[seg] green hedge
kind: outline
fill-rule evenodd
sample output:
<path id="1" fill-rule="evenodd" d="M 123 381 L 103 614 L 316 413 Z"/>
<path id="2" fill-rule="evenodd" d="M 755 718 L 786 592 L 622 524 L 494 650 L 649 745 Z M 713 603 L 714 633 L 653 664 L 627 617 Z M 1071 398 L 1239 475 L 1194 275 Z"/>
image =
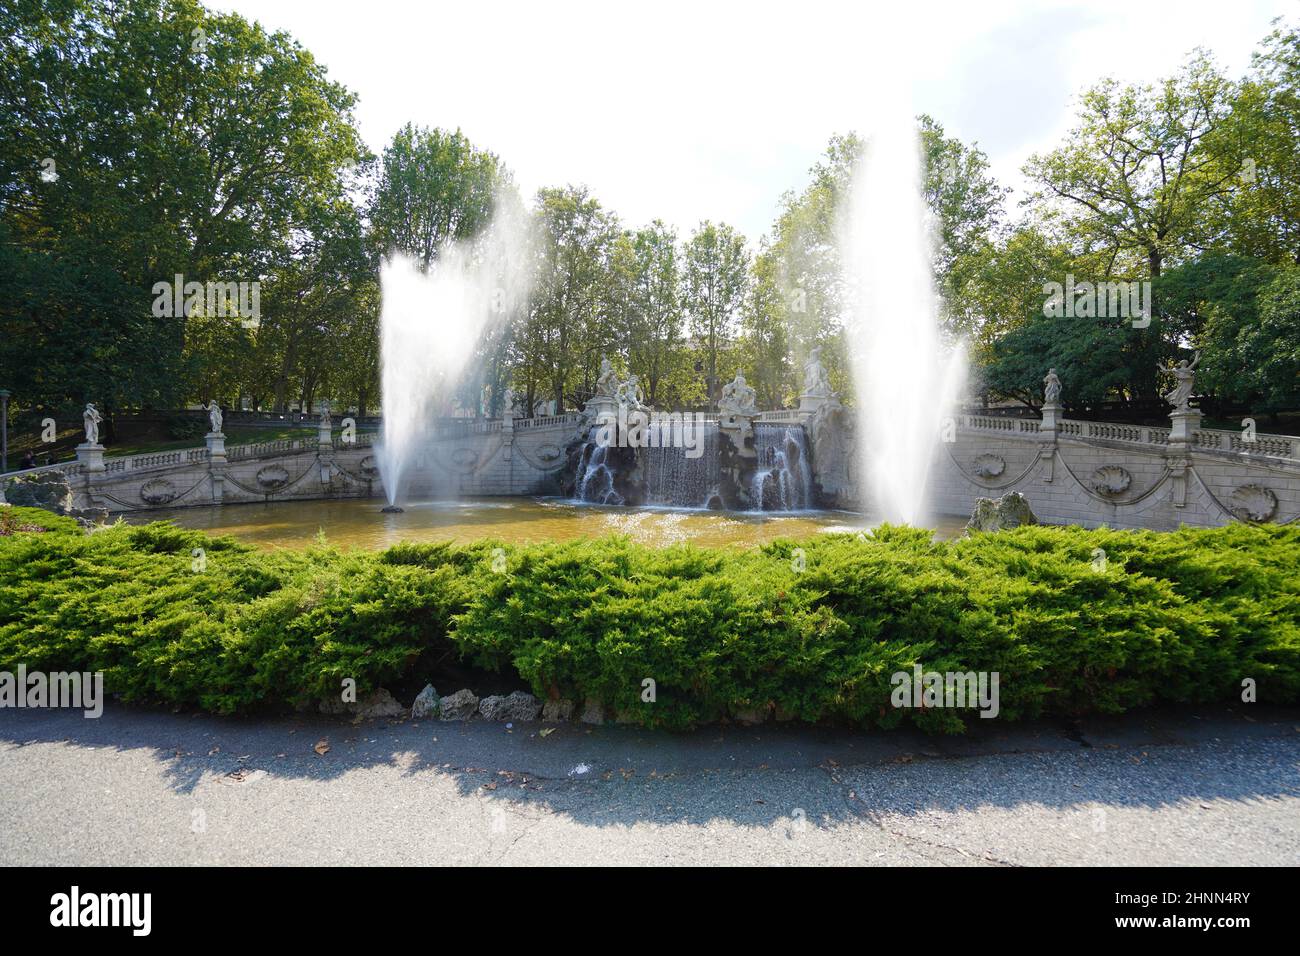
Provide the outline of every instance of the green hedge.
<path id="1" fill-rule="evenodd" d="M 1238 701 L 1243 677 L 1256 680 L 1260 701 L 1300 701 L 1300 528 L 1242 526 L 1161 533 L 1033 527 L 942 543 L 915 529 L 886 527 L 869 536 L 832 535 L 745 551 L 642 547 L 622 538 L 540 545 L 400 545 L 383 552 L 342 551 L 322 545 L 303 551 L 258 552 L 236 542 L 164 524 L 113 527 L 86 536 L 44 515 L 53 531 L 0 535 L 0 669 L 103 670 L 107 688 L 130 699 L 162 701 L 225 713 L 302 703 L 337 695 L 342 678 L 355 678 L 363 691 L 404 678 L 422 678 L 450 655 L 492 670 L 517 671 L 541 697 L 593 698 L 647 726 L 684 727 L 756 708 L 774 708 L 802 720 L 892 726 L 908 718 L 928 730 L 959 731 L 976 714 L 948 709 L 900 710 L 890 706 L 890 675 L 919 663 L 928 671 L 998 671 L 1002 719 L 1120 711 L 1158 701 Z M 642 679 L 656 680 L 657 702 L 641 703 Z M 1104 570 L 1093 566 L 1097 547 L 1107 552 Z M 203 548 L 206 567 L 195 571 L 195 548 Z"/>

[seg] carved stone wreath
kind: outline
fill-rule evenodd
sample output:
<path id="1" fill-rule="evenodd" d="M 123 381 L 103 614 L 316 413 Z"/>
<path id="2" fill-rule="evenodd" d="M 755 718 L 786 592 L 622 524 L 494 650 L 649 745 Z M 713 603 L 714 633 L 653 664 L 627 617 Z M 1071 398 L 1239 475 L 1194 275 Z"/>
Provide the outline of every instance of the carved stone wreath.
<path id="1" fill-rule="evenodd" d="M 1256 484 L 1248 484 L 1239 487 L 1233 492 L 1231 499 L 1233 506 L 1230 510 L 1239 520 L 1260 523 L 1269 521 L 1277 512 L 1278 502 L 1276 495 L 1266 487 Z"/>
<path id="2" fill-rule="evenodd" d="M 1100 467 L 1092 475 L 1092 487 L 1099 494 L 1111 497 L 1120 495 L 1129 489 L 1132 483 L 1132 476 L 1127 470 L 1120 466 L 1111 464 Z"/>
<path id="3" fill-rule="evenodd" d="M 472 469 L 477 462 L 479 457 L 478 452 L 471 448 L 465 447 L 461 447 L 452 451 L 450 457 L 451 462 L 459 468 Z"/>
<path id="4" fill-rule="evenodd" d="M 1006 462 L 1002 457 L 992 454 L 981 454 L 972 461 L 972 471 L 977 477 L 988 480 L 997 478 L 1005 472 Z"/>
<path id="5" fill-rule="evenodd" d="M 156 478 L 147 482 L 141 487 L 139 492 L 141 500 L 150 505 L 164 505 L 174 500 L 177 496 L 176 488 L 171 482 L 160 478 Z"/>
<path id="6" fill-rule="evenodd" d="M 376 460 L 373 456 L 367 456 L 360 461 L 358 466 L 359 470 L 364 477 L 373 479 L 379 475 L 379 469 Z"/>
<path id="7" fill-rule="evenodd" d="M 279 465 L 269 465 L 259 470 L 254 478 L 260 487 L 269 492 L 278 490 L 287 485 L 290 479 L 290 475 L 286 468 Z"/>
<path id="8" fill-rule="evenodd" d="M 557 445 L 551 444 L 546 444 L 539 447 L 536 452 L 537 459 L 543 462 L 550 462 L 558 460 L 562 456 L 562 451 Z"/>

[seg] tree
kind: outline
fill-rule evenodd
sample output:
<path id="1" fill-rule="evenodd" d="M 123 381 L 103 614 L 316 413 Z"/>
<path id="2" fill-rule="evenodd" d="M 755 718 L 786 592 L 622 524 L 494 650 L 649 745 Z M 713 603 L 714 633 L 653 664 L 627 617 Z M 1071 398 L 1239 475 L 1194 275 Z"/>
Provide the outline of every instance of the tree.
<path id="1" fill-rule="evenodd" d="M 1148 348 L 1149 340 L 1125 320 L 1051 318 L 1040 313 L 998 339 L 991 359 L 981 366 L 978 372 L 983 386 L 996 394 L 1007 396 L 1034 408 L 1041 406 L 1044 376 L 1049 368 L 1055 368 L 1063 384 L 1065 405 L 1072 408 L 1103 401 L 1143 397 L 1153 398 L 1155 394 L 1135 395 L 1133 384 L 1150 376 L 1155 366 Z"/>
<path id="2" fill-rule="evenodd" d="M 722 353 L 733 343 L 737 330 L 740 313 L 749 285 L 749 259 L 743 236 L 730 226 L 703 221 L 685 246 L 683 280 L 683 299 L 695 350 L 701 354 L 708 387 L 707 401 L 716 402 L 719 396 L 719 376 Z"/>
<path id="3" fill-rule="evenodd" d="M 1233 187 L 1205 212 L 1216 219 L 1220 242 L 1235 253 L 1275 263 L 1300 264 L 1300 29 L 1278 29 L 1268 36 L 1253 57 L 1253 73 L 1236 90 L 1227 116 L 1206 142 L 1219 172 Z"/>
<path id="4" fill-rule="evenodd" d="M 970 265 L 990 243 L 1001 219 L 1003 202 L 1008 191 L 991 177 L 987 155 L 975 145 L 967 146 L 957 139 L 945 136 L 943 126 L 924 113 L 918 118 L 924 166 L 924 189 L 926 201 L 937 223 L 939 241 L 935 253 L 935 278 L 950 317 L 962 315 L 960 291 Z"/>
<path id="5" fill-rule="evenodd" d="M 413 257 L 426 271 L 445 243 L 474 236 L 490 221 L 499 190 L 510 187 L 510 176 L 495 154 L 476 148 L 460 131 L 418 128 L 409 123 L 400 129 L 382 155 L 378 182 L 369 216 L 375 241 L 384 256 L 397 251 Z"/>
<path id="6" fill-rule="evenodd" d="M 662 396 L 661 387 L 666 377 L 683 362 L 680 276 L 676 233 L 659 220 L 655 220 L 650 226 L 629 235 L 631 278 L 630 314 L 627 326 L 627 354 L 629 366 L 643 384 L 647 403 L 654 405 Z"/>
<path id="7" fill-rule="evenodd" d="M 772 409 L 781 408 L 796 393 L 787 332 L 787 303 L 780 290 L 779 265 L 766 247 L 754 260 L 752 280 L 742 313 L 741 350 L 746 379 L 755 389 L 760 406 Z"/>
<path id="8" fill-rule="evenodd" d="M 1201 381 L 1219 394 L 1248 404 L 1257 411 L 1273 413 L 1300 407 L 1300 267 L 1267 268 L 1273 278 L 1260 287 L 1254 309 L 1235 309 L 1224 303 L 1209 303 L 1201 342 L 1204 352 Z M 1259 280 L 1261 274 L 1253 269 L 1239 285 L 1248 285 Z"/>
<path id="9" fill-rule="evenodd" d="M 291 257 L 291 236 L 312 229 L 311 215 L 346 194 L 369 159 L 351 117 L 355 98 L 287 34 L 271 34 L 235 15 L 210 13 L 194 0 L 144 0 L 123 4 L 99 0 L 14 1 L 4 7 L 0 27 L 10 39 L 0 50 L 0 209 L 13 241 L 25 251 L 25 289 L 15 290 L 0 306 L 5 336 L 27 341 L 32 326 L 45 325 L 44 340 L 58 344 L 53 365 L 75 355 L 78 367 L 68 375 L 29 381 L 23 395 L 28 401 L 69 404 L 94 396 L 108 407 L 176 402 L 213 386 L 186 378 L 187 333 L 208 341 L 226 340 L 201 322 L 189 330 L 185 315 L 159 319 L 151 314 L 154 283 L 173 281 L 261 281 Z M 31 311 L 53 285 L 64 286 L 65 305 L 39 317 Z M 111 369 L 111 376 L 85 371 L 85 367 Z"/>
<path id="10" fill-rule="evenodd" d="M 1076 233 L 1105 247 L 1113 260 L 1132 255 L 1143 259 L 1149 278 L 1158 278 L 1166 261 L 1207 242 L 1202 217 L 1206 204 L 1229 191 L 1237 170 L 1223 170 L 1201 142 L 1224 121 L 1231 87 L 1205 55 L 1197 55 L 1178 76 L 1151 87 L 1122 86 L 1109 78 L 1084 93 L 1079 121 L 1062 146 L 1045 156 L 1032 156 L 1024 172 L 1042 187 L 1032 200 L 1054 199 L 1062 203 Z"/>
<path id="11" fill-rule="evenodd" d="M 610 248 L 617 234 L 617 223 L 583 187 L 547 188 L 538 192 L 535 218 L 537 235 L 534 285 L 526 331 L 523 337 L 520 376 L 530 405 L 543 387 L 548 389 L 557 412 L 564 410 L 568 390 L 574 385 L 575 374 L 599 361 L 599 354 L 609 345 L 609 338 L 603 335 L 600 311 Z"/>

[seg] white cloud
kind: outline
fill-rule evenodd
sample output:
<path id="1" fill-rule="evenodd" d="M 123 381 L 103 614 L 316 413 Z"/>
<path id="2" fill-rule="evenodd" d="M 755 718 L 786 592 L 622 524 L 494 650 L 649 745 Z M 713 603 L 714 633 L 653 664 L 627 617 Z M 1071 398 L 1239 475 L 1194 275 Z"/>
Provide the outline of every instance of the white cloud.
<path id="1" fill-rule="evenodd" d="M 1176 70 L 1193 47 L 1205 46 L 1234 74 L 1241 73 L 1272 18 L 1290 11 L 1280 0 L 1187 0 L 1176 5 L 1122 0 L 988 4 L 910 1 L 884 10 L 870 3 L 665 2 L 637 5 L 546 0 L 464 4 L 338 0 L 215 0 L 214 5 L 292 33 L 360 97 L 358 116 L 363 136 L 376 154 L 404 122 L 462 128 L 473 141 L 502 155 L 527 193 L 547 184 L 584 183 L 631 226 L 661 217 L 685 233 L 704 217 L 732 222 L 754 239 L 770 227 L 782 191 L 800 187 L 831 133 L 863 128 L 874 101 L 905 89 L 896 72 L 910 68 L 916 78 L 912 102 L 965 140 L 980 140 L 1005 184 L 1020 187 L 1019 167 L 1031 152 L 1053 147 L 1071 124 L 1071 100 L 1084 87 L 1108 72 L 1125 81 L 1150 81 Z M 885 63 L 889 78 L 873 79 Z"/>

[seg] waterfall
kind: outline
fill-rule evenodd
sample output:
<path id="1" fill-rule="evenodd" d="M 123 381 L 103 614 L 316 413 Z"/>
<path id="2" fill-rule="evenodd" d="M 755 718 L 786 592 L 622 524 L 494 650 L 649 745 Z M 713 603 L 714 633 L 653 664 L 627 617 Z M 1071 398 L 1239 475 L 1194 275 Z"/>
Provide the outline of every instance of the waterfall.
<path id="1" fill-rule="evenodd" d="M 624 503 L 624 498 L 614 489 L 614 472 L 608 459 L 609 449 L 590 438 L 583 446 L 579 460 L 575 497 L 581 501 L 594 503 L 619 505 Z"/>
<path id="2" fill-rule="evenodd" d="M 783 511 L 807 510 L 812 507 L 812 476 L 805 431 L 801 425 L 755 423 L 754 430 L 757 464 L 750 491 L 756 510 L 770 510 Z"/>
<path id="3" fill-rule="evenodd" d="M 703 424 L 699 450 L 703 453 L 694 458 L 688 457 L 681 447 L 654 447 L 642 449 L 648 503 L 693 508 L 706 508 L 712 495 L 716 494 L 719 482 L 719 433 L 717 423 Z"/>

